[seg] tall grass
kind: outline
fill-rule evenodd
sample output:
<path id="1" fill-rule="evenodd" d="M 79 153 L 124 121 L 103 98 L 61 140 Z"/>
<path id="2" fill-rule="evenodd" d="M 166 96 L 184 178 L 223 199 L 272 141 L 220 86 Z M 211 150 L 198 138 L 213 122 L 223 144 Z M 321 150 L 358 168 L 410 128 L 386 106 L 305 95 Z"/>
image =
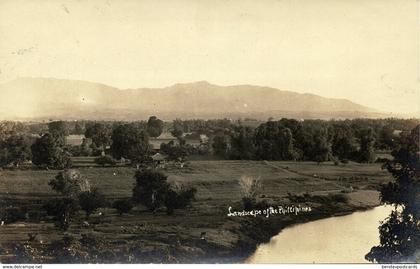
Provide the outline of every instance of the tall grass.
<path id="1" fill-rule="evenodd" d="M 247 175 L 242 175 L 239 180 L 239 182 L 240 188 L 244 198 L 250 198 L 252 199 L 256 197 L 259 193 L 261 191 L 262 185 L 260 178 L 260 177 L 249 176 Z"/>

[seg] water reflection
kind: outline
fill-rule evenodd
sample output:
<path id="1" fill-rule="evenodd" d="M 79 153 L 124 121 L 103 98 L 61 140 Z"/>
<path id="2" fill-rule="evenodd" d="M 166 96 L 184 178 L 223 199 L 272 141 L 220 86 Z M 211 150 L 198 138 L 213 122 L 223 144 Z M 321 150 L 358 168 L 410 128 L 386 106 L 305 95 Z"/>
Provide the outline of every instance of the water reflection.
<path id="1" fill-rule="evenodd" d="M 391 207 L 380 206 L 364 212 L 357 212 L 347 216 L 333 217 L 287 228 L 271 239 L 269 243 L 260 245 L 254 254 L 246 261 L 249 263 L 368 263 L 364 258 L 365 254 L 369 252 L 371 248 L 379 243 L 379 232 L 378 230 L 379 222 L 385 219 L 391 212 Z"/>

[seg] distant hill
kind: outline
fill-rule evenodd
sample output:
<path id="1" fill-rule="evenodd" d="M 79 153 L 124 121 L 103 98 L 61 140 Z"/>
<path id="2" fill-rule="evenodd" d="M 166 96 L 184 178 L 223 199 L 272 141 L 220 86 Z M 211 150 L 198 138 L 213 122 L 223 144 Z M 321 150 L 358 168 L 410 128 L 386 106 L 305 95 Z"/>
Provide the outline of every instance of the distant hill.
<path id="1" fill-rule="evenodd" d="M 148 88 L 132 89 L 120 89 L 101 84 L 82 81 L 45 78 L 20 78 L 0 85 L 0 119 L 38 120 L 43 119 L 61 119 L 65 120 L 82 119 L 113 120 L 134 120 L 145 119 L 151 115 L 156 115 L 162 119 L 187 118 L 233 118 L 244 117 L 263 119 L 270 117 L 309 118 L 344 118 L 367 117 L 382 117 L 386 115 L 364 106 L 357 104 L 345 99 L 338 99 L 326 98 L 312 94 L 303 94 L 266 87 L 247 85 L 223 86 L 214 85 L 204 81 L 192 83 L 178 84 L 169 87 L 152 89 Z"/>

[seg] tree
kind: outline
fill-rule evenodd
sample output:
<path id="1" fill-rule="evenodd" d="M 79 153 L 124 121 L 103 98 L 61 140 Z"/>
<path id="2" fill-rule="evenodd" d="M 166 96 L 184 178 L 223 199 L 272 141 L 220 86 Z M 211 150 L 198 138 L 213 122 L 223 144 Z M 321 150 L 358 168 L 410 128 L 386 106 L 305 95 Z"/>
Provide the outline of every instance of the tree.
<path id="1" fill-rule="evenodd" d="M 144 205 L 148 208 L 153 211 L 163 205 L 165 205 L 168 214 L 172 214 L 175 209 L 184 208 L 190 204 L 195 197 L 196 189 L 194 188 L 186 188 L 177 184 L 171 186 L 167 181 L 167 176 L 160 172 L 153 170 L 148 169 L 137 171 L 135 175 L 136 183 L 135 187 L 133 189 L 133 201 Z"/>
<path id="2" fill-rule="evenodd" d="M 25 161 L 30 160 L 32 156 L 31 155 L 30 144 L 29 140 L 25 137 L 21 135 L 10 135 L 4 142 L 0 143 L 0 165 L 7 165 L 12 164 L 18 166 Z"/>
<path id="3" fill-rule="evenodd" d="M 79 202 L 81 209 L 85 211 L 86 215 L 86 219 L 88 219 L 91 214 L 96 210 L 99 208 L 103 207 L 105 204 L 105 198 L 95 187 L 95 189 L 82 192 L 79 195 Z"/>
<path id="4" fill-rule="evenodd" d="M 218 134 L 220 135 L 216 135 L 213 139 L 212 147 L 214 151 L 214 155 L 215 154 L 222 157 L 226 157 L 228 153 L 228 145 L 229 141 L 228 140 L 228 136 L 227 136 L 223 134 Z"/>
<path id="5" fill-rule="evenodd" d="M 331 152 L 331 146 L 328 140 L 328 134 L 326 129 L 321 129 L 316 132 L 315 133 L 313 137 L 314 145 L 314 153 L 313 151 L 314 157 L 314 161 L 318 162 L 318 163 L 326 161 L 329 159 Z"/>
<path id="6" fill-rule="evenodd" d="M 171 141 L 166 144 L 164 143 L 161 144 L 161 151 L 168 156 L 168 159 L 172 161 L 177 161 L 184 162 L 186 157 L 188 156 L 188 152 L 185 146 L 186 145 L 176 144 L 173 142 L 175 141 Z"/>
<path id="7" fill-rule="evenodd" d="M 372 128 L 366 128 L 368 129 L 363 129 L 360 134 L 360 144 L 359 157 L 361 162 L 365 162 L 370 163 L 375 161 L 375 156 L 374 149 L 375 139 L 374 132 Z"/>
<path id="8" fill-rule="evenodd" d="M 167 182 L 167 176 L 160 172 L 152 170 L 146 169 L 144 170 L 140 170 L 136 172 L 135 177 L 136 183 L 133 189 L 133 201 L 144 205 L 150 209 L 154 210 L 161 206 L 165 202 L 165 197 L 169 189 L 169 185 Z"/>
<path id="9" fill-rule="evenodd" d="M 80 155 L 83 156 L 89 156 L 91 155 L 93 151 L 91 147 L 90 147 L 87 139 L 85 137 L 82 141 L 82 144 L 79 146 L 80 150 Z"/>
<path id="10" fill-rule="evenodd" d="M 174 137 L 182 136 L 182 135 L 184 132 L 184 126 L 183 121 L 179 119 L 175 119 L 173 122 L 172 127 L 173 131 L 172 135 L 176 136 Z"/>
<path id="11" fill-rule="evenodd" d="M 314 161 L 319 163 L 328 160 L 331 154 L 331 141 L 330 143 L 331 135 L 328 126 L 325 121 L 317 120 L 305 120 L 302 126 L 296 133 L 294 137 L 296 142 L 296 146 L 301 155 L 301 159 L 305 160 Z"/>
<path id="12" fill-rule="evenodd" d="M 133 208 L 133 204 L 131 200 L 132 199 L 118 199 L 120 200 L 116 200 L 113 204 L 113 208 L 114 208 L 118 211 L 119 215 L 122 215 L 124 213 L 129 213 L 132 208 Z"/>
<path id="13" fill-rule="evenodd" d="M 76 199 L 67 197 L 63 197 L 61 198 L 57 198 L 50 200 L 44 205 L 44 209 L 46 210 L 48 215 L 54 216 L 54 218 L 57 222 L 55 224 L 57 227 L 65 231 L 70 227 L 70 224 L 73 218 L 76 214 L 79 209 L 79 205 Z"/>
<path id="14" fill-rule="evenodd" d="M 9 136 L 14 135 L 20 135 L 27 132 L 28 128 L 29 127 L 25 125 L 21 122 L 5 121 L 0 121 L 0 142 L 6 140 Z"/>
<path id="15" fill-rule="evenodd" d="M 380 149 L 392 149 L 394 145 L 394 129 L 389 125 L 385 125 L 380 130 L 378 136 L 378 145 Z"/>
<path id="16" fill-rule="evenodd" d="M 73 133 L 77 135 L 81 135 L 84 134 L 83 128 L 81 123 L 78 120 L 75 124 L 74 128 Z"/>
<path id="17" fill-rule="evenodd" d="M 229 154 L 230 159 L 242 159 L 247 160 L 256 158 L 255 157 L 254 132 L 254 130 L 249 127 L 239 126 L 235 128 L 230 135 L 231 147 Z"/>
<path id="18" fill-rule="evenodd" d="M 49 132 L 55 141 L 59 146 L 64 146 L 66 137 L 69 133 L 68 127 L 66 122 L 62 121 L 52 121 L 54 122 L 50 122 L 48 125 Z"/>
<path id="19" fill-rule="evenodd" d="M 355 145 L 354 136 L 352 129 L 348 125 L 344 124 L 334 124 L 333 127 L 332 151 L 332 154 L 337 157 L 341 160 L 347 160 L 353 158 L 357 150 Z"/>
<path id="20" fill-rule="evenodd" d="M 80 207 L 80 204 L 78 199 L 80 194 L 84 192 L 90 191 L 90 185 L 88 180 L 81 175 L 79 171 L 72 169 L 58 172 L 55 178 L 50 181 L 49 184 L 53 190 L 60 194 L 61 198 L 56 198 L 49 201 L 44 206 L 48 214 L 53 216 L 57 221 L 56 226 L 63 230 L 67 230 L 68 229 L 73 218 L 76 214 Z"/>
<path id="21" fill-rule="evenodd" d="M 159 119 L 155 116 L 151 116 L 148 121 L 147 124 L 147 133 L 152 137 L 158 137 L 163 131 L 163 121 Z"/>
<path id="22" fill-rule="evenodd" d="M 269 121 L 266 123 L 262 124 L 256 129 L 255 134 L 255 138 L 256 154 L 257 158 L 261 159 L 270 160 L 289 160 L 294 159 L 295 153 L 294 154 L 293 138 L 292 131 L 288 128 L 283 126 L 282 122 Z"/>
<path id="23" fill-rule="evenodd" d="M 79 170 L 73 169 L 62 171 L 57 174 L 54 179 L 50 180 L 49 184 L 53 190 L 59 193 L 64 196 L 68 197 L 72 197 L 74 198 L 78 196 L 82 192 L 90 191 L 90 184 L 88 180 L 80 174 Z"/>
<path id="24" fill-rule="evenodd" d="M 171 133 L 174 137 L 178 138 L 181 138 L 183 134 L 183 131 L 179 129 L 173 129 L 172 131 L 171 129 Z"/>
<path id="25" fill-rule="evenodd" d="M 178 190 L 169 189 L 165 196 L 165 200 L 164 202 L 166 209 L 167 214 L 169 215 L 173 214 L 174 210 L 184 208 L 191 204 L 191 202 L 195 199 L 195 195 L 197 190 L 194 188 L 188 188 L 180 187 L 180 189 Z"/>
<path id="26" fill-rule="evenodd" d="M 47 133 L 42 136 L 43 137 L 37 138 L 35 142 L 31 147 L 32 158 L 32 162 L 36 165 L 41 166 L 51 167 L 60 169 L 67 168 L 71 166 L 71 160 L 69 154 L 60 147 L 59 146 L 57 140 L 53 138 L 53 136 Z"/>
<path id="27" fill-rule="evenodd" d="M 110 126 L 103 123 L 95 123 L 93 124 L 89 124 L 86 126 L 85 137 L 88 138 L 92 139 L 92 143 L 94 143 L 97 147 L 101 149 L 101 151 L 105 151 L 106 146 L 110 145 L 111 143 L 111 138 L 112 130 Z"/>
<path id="28" fill-rule="evenodd" d="M 171 134 L 175 137 L 179 139 L 180 138 L 182 137 L 183 133 L 182 125 L 181 127 L 180 124 L 175 124 L 175 122 L 174 120 L 173 126 L 171 130 Z"/>
<path id="29" fill-rule="evenodd" d="M 148 136 L 144 131 L 137 127 L 131 124 L 120 125 L 115 128 L 112 134 L 112 139 L 111 152 L 113 157 L 117 159 L 121 159 L 121 157 L 129 159 L 134 163 L 138 163 L 146 161 L 150 158 L 150 146 L 148 142 Z"/>
<path id="30" fill-rule="evenodd" d="M 420 254 L 418 248 L 420 244 L 420 148 L 420 124 L 412 130 L 410 135 L 401 147 L 393 152 L 394 159 L 384 165 L 396 180 L 387 184 L 381 190 L 381 203 L 393 206 L 393 210 L 389 217 L 383 222 L 379 228 L 380 234 L 380 244 L 373 247 L 365 257 L 368 261 L 383 263 L 398 263 L 402 262 L 415 263 L 420 261 Z"/>

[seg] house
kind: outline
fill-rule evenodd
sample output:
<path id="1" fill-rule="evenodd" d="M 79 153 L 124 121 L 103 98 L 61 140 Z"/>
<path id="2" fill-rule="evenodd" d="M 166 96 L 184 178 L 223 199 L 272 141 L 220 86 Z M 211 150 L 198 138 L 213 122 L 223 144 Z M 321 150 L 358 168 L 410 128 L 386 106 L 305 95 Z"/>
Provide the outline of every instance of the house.
<path id="1" fill-rule="evenodd" d="M 403 131 L 401 130 L 393 130 L 392 136 L 393 135 L 395 137 L 399 137 Z"/>
<path id="2" fill-rule="evenodd" d="M 169 133 L 162 133 L 159 137 L 155 138 L 151 138 L 149 139 L 149 143 L 151 146 L 153 151 L 156 152 L 160 152 L 160 147 L 162 143 L 164 143 L 166 144 L 172 141 L 174 141 L 174 143 L 178 143 L 178 139 L 171 134 Z"/>
<path id="3" fill-rule="evenodd" d="M 163 154 L 159 153 L 156 153 L 151 157 L 155 166 L 155 167 L 164 168 L 166 164 L 167 160 L 167 156 Z"/>
<path id="4" fill-rule="evenodd" d="M 79 146 L 82 144 L 85 137 L 84 135 L 68 135 L 67 137 L 66 135 L 65 141 L 66 145 Z"/>

